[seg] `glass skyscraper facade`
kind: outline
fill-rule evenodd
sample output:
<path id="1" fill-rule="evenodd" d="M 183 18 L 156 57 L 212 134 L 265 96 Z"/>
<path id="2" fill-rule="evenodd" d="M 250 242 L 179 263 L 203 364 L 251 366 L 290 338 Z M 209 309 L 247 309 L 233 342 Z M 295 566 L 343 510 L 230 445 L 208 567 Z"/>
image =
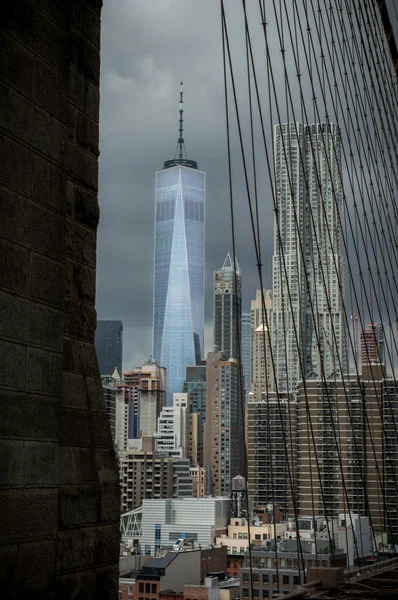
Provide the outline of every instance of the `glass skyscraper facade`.
<path id="1" fill-rule="evenodd" d="M 122 364 L 123 340 L 123 326 L 122 321 L 116 320 L 98 320 L 95 336 L 95 346 L 99 367 L 100 375 L 105 376 L 111 376 L 114 372 L 115 368 L 117 368 L 119 375 L 123 377 Z"/>
<path id="2" fill-rule="evenodd" d="M 203 351 L 204 319 L 204 247 L 205 173 L 197 168 L 196 162 L 181 158 L 165 162 L 164 169 L 156 173 L 156 212 L 155 241 L 153 351 L 155 362 L 167 369 L 167 402 L 170 406 L 173 393 L 181 392 L 186 373 L 186 367 L 196 364 L 201 360 Z"/>

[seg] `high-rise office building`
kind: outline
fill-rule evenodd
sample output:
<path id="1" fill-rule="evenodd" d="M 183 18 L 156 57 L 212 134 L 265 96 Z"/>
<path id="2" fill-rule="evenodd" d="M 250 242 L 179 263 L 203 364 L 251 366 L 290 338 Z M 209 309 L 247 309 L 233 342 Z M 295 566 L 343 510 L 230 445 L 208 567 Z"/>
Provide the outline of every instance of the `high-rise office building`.
<path id="1" fill-rule="evenodd" d="M 206 418 L 206 361 L 201 361 L 200 365 L 187 367 L 186 372 L 186 380 L 184 381 L 182 391 L 189 394 L 191 419 L 191 443 L 192 449 L 190 455 L 194 465 L 198 464 L 203 466 L 203 447 L 204 425 Z"/>
<path id="2" fill-rule="evenodd" d="M 171 405 L 173 393 L 181 391 L 186 372 L 186 367 L 200 362 L 203 351 L 204 313 L 204 245 L 205 173 L 199 170 L 196 162 L 186 157 L 183 135 L 183 110 L 181 89 L 180 96 L 180 132 L 177 147 L 176 158 L 164 162 L 164 168 L 156 173 L 156 213 L 155 238 L 154 295 L 153 344 L 154 361 L 167 369 L 167 402 Z"/>
<path id="3" fill-rule="evenodd" d="M 273 393 L 256 397 L 250 393 L 247 409 L 247 448 L 248 470 L 248 490 L 255 506 L 266 506 L 275 502 L 285 515 L 291 512 L 293 506 L 291 481 L 295 491 L 295 483 L 297 440 L 297 405 L 289 394 L 283 394 L 278 397 Z"/>
<path id="4" fill-rule="evenodd" d="M 112 376 L 116 367 L 119 374 L 122 375 L 123 327 L 122 321 L 116 320 L 98 320 L 95 336 L 95 347 L 98 361 L 100 376 Z"/>
<path id="5" fill-rule="evenodd" d="M 204 441 L 204 464 L 210 467 L 210 478 L 208 491 L 216 495 L 226 495 L 230 493 L 232 478 L 244 472 L 243 450 L 244 440 L 239 382 L 240 374 L 240 366 L 235 358 L 228 359 L 224 353 L 218 351 L 216 346 L 207 356 L 206 365 L 207 372 L 206 377 L 207 390 L 206 399 L 206 417 Z"/>
<path id="6" fill-rule="evenodd" d="M 189 454 L 189 435 L 190 423 L 189 394 L 183 393 L 175 393 L 173 396 L 173 406 L 167 406 L 163 408 L 158 420 L 158 427 L 155 436 L 155 447 L 156 451 L 170 458 L 187 458 Z"/>
<path id="7" fill-rule="evenodd" d="M 247 403 L 248 393 L 250 392 L 251 380 L 251 354 L 252 350 L 251 337 L 251 313 L 242 313 L 241 322 L 241 356 L 242 370 L 244 378 L 245 399 Z"/>
<path id="8" fill-rule="evenodd" d="M 228 253 L 222 267 L 213 273 L 213 343 L 218 347 L 220 351 L 225 353 L 228 358 L 239 358 L 238 348 L 241 341 L 241 310 L 242 280 L 239 266 L 235 257 L 235 267 L 229 253 Z"/>
<path id="9" fill-rule="evenodd" d="M 278 391 L 296 390 L 299 381 L 313 372 L 324 378 L 335 372 L 347 370 L 346 330 L 343 309 L 344 268 L 340 247 L 338 215 L 342 195 L 341 174 L 341 139 L 338 127 L 329 123 L 306 125 L 298 123 L 275 125 L 274 140 L 276 184 L 276 200 L 273 266 L 273 304 L 272 343 L 275 350 L 275 361 Z"/>

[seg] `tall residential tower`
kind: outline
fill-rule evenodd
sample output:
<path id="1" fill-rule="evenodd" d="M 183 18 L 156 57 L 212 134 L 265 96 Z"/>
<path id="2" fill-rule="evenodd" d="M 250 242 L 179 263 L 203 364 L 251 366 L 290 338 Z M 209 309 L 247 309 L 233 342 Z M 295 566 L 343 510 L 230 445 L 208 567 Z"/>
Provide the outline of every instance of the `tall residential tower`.
<path id="1" fill-rule="evenodd" d="M 229 252 L 221 268 L 213 273 L 213 343 L 229 358 L 239 359 L 240 355 L 238 351 L 238 347 L 241 342 L 241 307 L 242 285 L 241 271 L 235 257 L 235 268 Z"/>
<path id="2" fill-rule="evenodd" d="M 347 370 L 346 328 L 343 313 L 344 269 L 340 246 L 338 215 L 342 197 L 341 174 L 341 140 L 339 128 L 331 123 L 308 125 L 297 123 L 288 123 L 275 126 L 274 142 L 276 183 L 275 188 L 276 200 L 273 267 L 273 342 L 278 391 L 297 390 L 298 381 L 313 373 L 325 379 L 333 373 Z"/>
<path id="3" fill-rule="evenodd" d="M 186 373 L 186 367 L 196 364 L 201 360 L 203 350 L 204 310 L 204 246 L 205 172 L 198 170 L 197 162 L 187 159 L 183 136 L 183 101 L 181 81 L 180 104 L 180 128 L 175 158 L 165 162 L 163 170 L 156 172 L 156 214 L 155 237 L 153 351 L 155 362 L 167 369 L 167 403 L 171 405 L 173 393 L 181 392 Z"/>

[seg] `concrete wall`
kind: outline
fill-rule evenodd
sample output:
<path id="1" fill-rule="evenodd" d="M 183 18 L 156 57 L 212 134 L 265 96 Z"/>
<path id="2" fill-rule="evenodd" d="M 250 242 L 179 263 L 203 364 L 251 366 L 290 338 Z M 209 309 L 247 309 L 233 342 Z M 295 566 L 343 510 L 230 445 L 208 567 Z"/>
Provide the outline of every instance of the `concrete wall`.
<path id="1" fill-rule="evenodd" d="M 15 593 L 18 585 L 22 597 L 59 598 L 118 598 L 119 514 L 118 474 L 93 343 L 96 323 L 95 296 L 96 238 L 99 210 L 97 201 L 100 44 L 100 16 L 102 0 L 15 0 L 1 3 L 0 22 L 0 394 L 0 580 L 3 597 Z"/>
<path id="2" fill-rule="evenodd" d="M 190 584 L 201 584 L 201 551 L 194 551 L 192 552 L 180 552 L 177 556 L 167 567 L 165 576 L 161 578 L 160 585 L 160 591 L 164 591 L 170 589 L 177 593 L 182 593 L 184 590 L 184 585 L 188 584 L 188 580 Z"/>

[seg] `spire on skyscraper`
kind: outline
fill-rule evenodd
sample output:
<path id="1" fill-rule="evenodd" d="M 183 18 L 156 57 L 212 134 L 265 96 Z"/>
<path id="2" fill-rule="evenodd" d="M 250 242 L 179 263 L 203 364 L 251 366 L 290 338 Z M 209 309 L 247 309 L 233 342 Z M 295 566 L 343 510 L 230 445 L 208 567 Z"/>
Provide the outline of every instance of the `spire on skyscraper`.
<path id="1" fill-rule="evenodd" d="M 196 161 L 190 160 L 187 158 L 187 154 L 183 134 L 184 129 L 183 128 L 183 78 L 180 81 L 180 90 L 179 113 L 179 135 L 176 149 L 174 158 L 170 160 L 165 161 L 164 165 L 164 169 L 174 167 L 180 165 L 195 169 L 198 169 L 198 165 Z"/>

